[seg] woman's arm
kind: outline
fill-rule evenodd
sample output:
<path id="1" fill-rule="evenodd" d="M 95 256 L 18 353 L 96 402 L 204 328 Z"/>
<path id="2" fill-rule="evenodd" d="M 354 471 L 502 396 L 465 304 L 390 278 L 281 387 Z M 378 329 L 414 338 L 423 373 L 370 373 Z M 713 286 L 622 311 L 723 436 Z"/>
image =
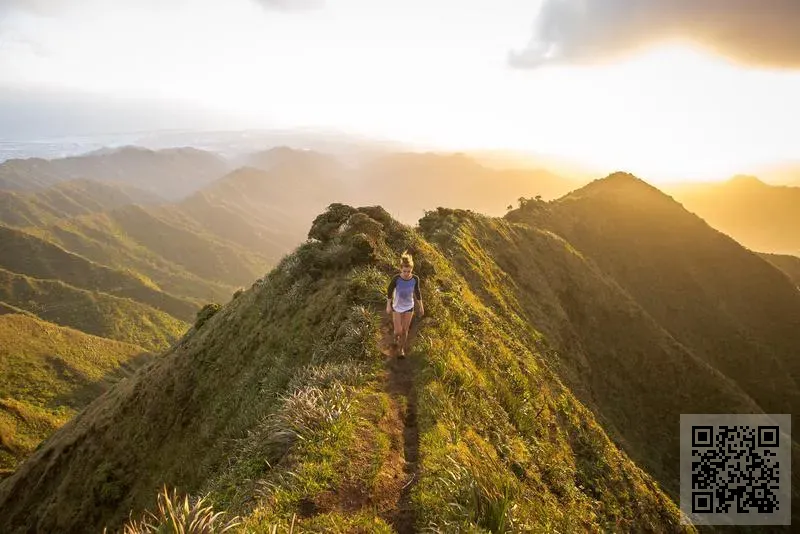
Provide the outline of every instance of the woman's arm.
<path id="1" fill-rule="evenodd" d="M 415 275 L 415 286 L 414 293 L 415 299 L 419 306 L 419 312 L 420 316 L 424 315 L 424 307 L 421 296 L 420 281 L 419 277 Z"/>
<path id="2" fill-rule="evenodd" d="M 393 298 L 394 291 L 396 286 L 397 279 L 397 275 L 392 277 L 392 278 L 388 286 L 387 291 L 387 296 L 386 313 L 389 314 L 391 313 L 391 309 Z"/>

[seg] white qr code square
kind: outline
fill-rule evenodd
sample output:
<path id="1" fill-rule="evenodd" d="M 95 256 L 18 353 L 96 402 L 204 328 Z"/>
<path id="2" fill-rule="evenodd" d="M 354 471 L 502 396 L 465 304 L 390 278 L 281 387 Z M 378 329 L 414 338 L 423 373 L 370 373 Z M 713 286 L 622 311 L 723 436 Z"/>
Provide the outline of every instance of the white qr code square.
<path id="1" fill-rule="evenodd" d="M 790 480 L 791 416 L 786 414 L 682 414 L 680 421 L 680 506 L 685 522 L 698 525 L 791 525 Z"/>

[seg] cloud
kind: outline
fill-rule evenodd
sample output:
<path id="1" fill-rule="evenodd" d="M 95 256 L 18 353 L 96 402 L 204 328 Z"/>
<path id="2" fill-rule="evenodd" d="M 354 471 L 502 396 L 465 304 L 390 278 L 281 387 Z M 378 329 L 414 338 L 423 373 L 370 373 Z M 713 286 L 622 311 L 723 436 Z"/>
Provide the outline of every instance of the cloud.
<path id="1" fill-rule="evenodd" d="M 630 54 L 648 46 L 674 39 L 690 40 L 743 64 L 767 67 L 800 68 L 800 0 L 545 0 L 534 25 L 534 32 L 527 46 L 522 50 L 509 53 L 509 63 L 516 68 L 534 68 L 551 63 L 572 63 L 585 64 L 611 60 Z"/>
<path id="2" fill-rule="evenodd" d="M 322 7 L 324 4 L 324 0 L 254 0 L 258 3 L 269 9 L 274 9 L 284 11 L 301 11 L 315 9 Z"/>
<path id="3" fill-rule="evenodd" d="M 67 8 L 69 3 L 56 0 L 0 0 L 0 13 L 14 9 L 30 12 L 37 14 L 46 14 L 57 13 Z"/>

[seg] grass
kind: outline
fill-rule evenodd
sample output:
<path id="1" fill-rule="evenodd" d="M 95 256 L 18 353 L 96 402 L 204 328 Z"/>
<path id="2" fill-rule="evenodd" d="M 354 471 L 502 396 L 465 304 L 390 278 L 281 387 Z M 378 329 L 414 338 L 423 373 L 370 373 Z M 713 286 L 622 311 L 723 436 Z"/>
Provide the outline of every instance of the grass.
<path id="1" fill-rule="evenodd" d="M 497 266 L 494 253 L 483 246 L 480 217 L 469 213 L 438 212 L 423 221 L 421 234 L 396 223 L 382 208 L 347 209 L 336 207 L 316 220 L 311 233 L 314 238 L 283 259 L 270 274 L 217 310 L 141 374 L 107 394 L 37 453 L 52 462 L 32 462 L 12 480 L 21 489 L 31 480 L 43 481 L 36 491 L 46 495 L 47 506 L 9 509 L 20 526 L 32 521 L 45 530 L 65 527 L 54 510 L 72 509 L 71 524 L 122 527 L 130 510 L 137 514 L 158 506 L 151 488 L 166 484 L 190 495 L 202 495 L 208 505 L 242 521 L 234 531 L 271 533 L 292 528 L 302 532 L 391 532 L 405 484 L 403 401 L 387 389 L 388 375 L 379 347 L 385 286 L 403 249 L 415 253 L 427 312 L 409 359 L 420 363 L 416 379 L 419 463 L 410 494 L 418 531 L 504 532 L 511 531 L 677 531 L 677 509 L 659 487 L 610 441 L 594 417 L 562 383 L 542 352 L 543 335 L 523 320 L 524 306 L 515 299 L 511 277 Z M 8 504 L 8 485 L 0 486 L 0 507 Z M 48 456 L 65 442 L 76 444 L 56 457 Z"/>
<path id="2" fill-rule="evenodd" d="M 57 326 L 26 315 L 6 314 L 0 316 L 0 420 L 0 450 L 0 469 L 12 470 L 42 442 L 80 410 L 119 379 L 130 374 L 150 356 L 140 347 L 88 335 L 78 331 Z"/>
<path id="3" fill-rule="evenodd" d="M 80 289 L 55 280 L 39 280 L 0 269 L 0 300 L 33 314 L 46 321 L 73 328 L 94 335 L 141 346 L 154 351 L 165 349 L 188 329 L 188 324 L 154 308 L 127 298 L 122 298 L 100 292 Z"/>
<path id="4" fill-rule="evenodd" d="M 224 522 L 224 513 L 220 512 L 215 513 L 212 506 L 206 504 L 205 498 L 201 498 L 190 504 L 188 495 L 181 501 L 175 489 L 171 494 L 165 486 L 158 496 L 157 512 L 147 512 L 144 517 L 138 520 L 130 520 L 123 528 L 121 534 L 223 534 L 239 526 L 238 518 L 236 517 Z"/>

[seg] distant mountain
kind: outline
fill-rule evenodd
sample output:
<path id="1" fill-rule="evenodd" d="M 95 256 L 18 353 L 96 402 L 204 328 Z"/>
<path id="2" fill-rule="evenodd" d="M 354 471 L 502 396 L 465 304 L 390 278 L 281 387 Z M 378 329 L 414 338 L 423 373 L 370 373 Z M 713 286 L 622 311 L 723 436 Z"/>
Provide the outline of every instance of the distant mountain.
<path id="1" fill-rule="evenodd" d="M 795 256 L 761 253 L 758 255 L 782 271 L 800 288 L 800 257 Z"/>
<path id="2" fill-rule="evenodd" d="M 140 347 L 96 337 L 68 328 L 60 327 L 24 314 L 6 313 L 0 315 L 0 478 L 8 474 L 55 430 L 64 424 L 76 413 L 122 378 L 131 376 L 135 370 L 153 357 Z M 0 301 L 0 308 L 12 309 Z"/>
<path id="3" fill-rule="evenodd" d="M 125 147 L 111 150 L 106 149 L 80 156 L 49 160 L 32 158 L 23 160 L 13 159 L 0 163 L 0 189 L 23 191 L 50 186 L 65 180 L 82 179 L 118 183 L 142 189 L 166 199 L 177 199 L 187 195 L 225 174 L 229 168 L 225 160 L 211 153 L 191 148 L 179 148 L 156 151 L 135 147 Z"/>
<path id="4" fill-rule="evenodd" d="M 800 251 L 800 187 L 769 185 L 752 176 L 738 176 L 726 182 L 715 184 L 703 184 L 666 187 L 665 190 L 689 210 L 697 214 L 714 227 L 729 235 L 747 247 L 755 251 L 799 255 Z"/>
<path id="5" fill-rule="evenodd" d="M 328 174 L 327 167 L 318 171 L 301 159 L 295 163 L 280 164 L 266 171 L 252 168 L 240 168 L 181 202 L 177 208 L 198 222 L 207 232 L 215 234 L 224 241 L 263 254 L 273 263 L 305 239 L 309 226 L 309 220 L 324 207 L 340 198 L 343 186 L 335 172 Z"/>
<path id="6" fill-rule="evenodd" d="M 498 169 L 483 166 L 468 156 L 461 154 L 412 153 L 395 153 L 372 159 L 358 170 L 352 183 L 354 202 L 365 204 L 380 204 L 404 222 L 410 223 L 423 215 L 425 210 L 431 210 L 441 206 L 468 209 L 489 215 L 500 215 L 506 212 L 509 205 L 516 205 L 519 197 L 533 197 L 540 195 L 545 199 L 552 199 L 564 194 L 575 187 L 574 183 L 544 170 Z"/>

